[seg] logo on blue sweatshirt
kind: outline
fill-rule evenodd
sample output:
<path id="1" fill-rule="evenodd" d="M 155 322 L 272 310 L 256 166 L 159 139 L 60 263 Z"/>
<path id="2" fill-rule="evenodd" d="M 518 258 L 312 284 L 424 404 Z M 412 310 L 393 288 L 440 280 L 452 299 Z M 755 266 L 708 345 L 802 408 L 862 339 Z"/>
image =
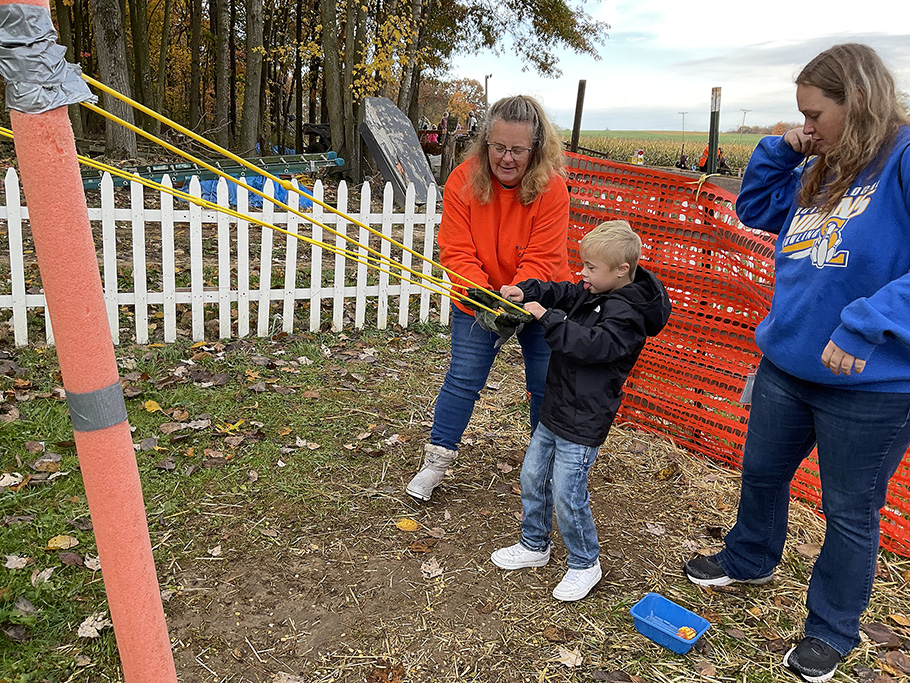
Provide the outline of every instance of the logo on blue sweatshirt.
<path id="1" fill-rule="evenodd" d="M 796 259 L 809 258 L 811 263 L 817 268 L 832 267 L 846 267 L 849 259 L 849 250 L 841 248 L 850 219 L 863 213 L 869 205 L 878 183 L 868 185 L 851 189 L 832 212 L 824 214 L 819 213 L 818 207 L 804 207 L 797 209 L 784 237 L 782 252 L 787 258 Z"/>

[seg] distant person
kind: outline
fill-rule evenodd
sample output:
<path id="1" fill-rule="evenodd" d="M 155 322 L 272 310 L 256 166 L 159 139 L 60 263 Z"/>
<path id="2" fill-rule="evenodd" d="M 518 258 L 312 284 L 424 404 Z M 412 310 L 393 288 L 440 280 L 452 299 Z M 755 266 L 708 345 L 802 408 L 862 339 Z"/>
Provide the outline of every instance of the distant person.
<path id="1" fill-rule="evenodd" d="M 554 510 L 559 531 L 568 552 L 568 571 L 551 594 L 560 601 L 575 601 L 584 598 L 601 579 L 600 548 L 588 496 L 588 474 L 609 431 L 622 399 L 622 386 L 650 336 L 658 334 L 667 323 L 672 308 L 667 292 L 655 276 L 639 265 L 641 241 L 626 221 L 609 221 L 594 228 L 579 242 L 583 265 L 581 282 L 548 282 L 535 279 L 501 287 L 502 296 L 516 302 L 526 302 L 523 307 L 537 319 L 552 350 L 539 424 L 533 433 L 521 469 L 522 522 L 519 543 L 493 552 L 491 562 L 506 570 L 545 566 L 550 560 Z"/>
<path id="2" fill-rule="evenodd" d="M 874 50 L 862 44 L 834 45 L 811 60 L 796 78 L 796 100 L 806 122 L 780 136 L 763 138 L 750 159 L 735 206 L 744 225 L 776 234 L 774 291 L 769 313 L 756 329 L 755 340 L 763 355 L 757 370 L 742 462 L 741 493 L 736 521 L 720 554 L 693 558 L 683 567 L 688 578 L 699 585 L 766 584 L 772 580 L 787 539 L 791 479 L 816 446 L 826 532 L 809 580 L 804 637 L 783 657 L 783 664 L 808 682 L 832 679 L 841 659 L 860 643 L 860 617 L 868 605 L 876 573 L 882 507 L 889 483 L 910 445 L 910 191 L 910 120 L 897 94 L 893 78 Z"/>
<path id="3" fill-rule="evenodd" d="M 470 133 L 473 134 L 476 132 L 477 126 L 477 119 L 474 111 L 471 111 L 468 118 L 469 130 Z"/>
<path id="4" fill-rule="evenodd" d="M 458 275 L 452 276 L 453 284 L 496 291 L 531 278 L 560 281 L 569 279 L 568 248 L 569 197 L 564 174 L 564 158 L 559 134 L 535 98 L 515 95 L 495 102 L 468 152 L 466 160 L 455 168 L 446 180 L 438 239 L 441 264 Z M 436 400 L 430 442 L 425 445 L 423 466 L 406 487 L 408 495 L 428 501 L 457 455 L 457 449 L 500 347 L 500 336 L 476 324 L 473 310 L 457 301 L 452 311 L 450 365 Z M 527 324 L 516 336 L 521 347 L 525 370 L 526 387 L 530 395 L 529 414 L 532 431 L 537 427 L 550 352 L 540 324 Z"/>
<path id="5" fill-rule="evenodd" d="M 724 152 L 722 147 L 718 147 L 716 154 L 717 162 L 716 170 L 721 171 L 725 170 L 730 171 L 726 161 Z M 703 172 L 707 172 L 707 163 L 710 151 L 708 146 L 706 146 L 698 162 L 698 169 Z"/>

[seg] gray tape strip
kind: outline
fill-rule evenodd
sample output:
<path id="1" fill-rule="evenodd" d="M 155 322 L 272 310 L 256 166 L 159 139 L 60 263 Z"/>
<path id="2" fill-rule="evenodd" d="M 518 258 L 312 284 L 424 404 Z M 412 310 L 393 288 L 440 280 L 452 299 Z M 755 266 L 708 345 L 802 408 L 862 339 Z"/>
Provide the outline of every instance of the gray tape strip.
<path id="1" fill-rule="evenodd" d="M 66 398 L 69 411 L 74 430 L 81 432 L 95 431 L 122 423 L 128 418 L 121 384 L 118 382 L 107 387 L 92 392 L 80 393 L 66 392 Z"/>
<path id="2" fill-rule="evenodd" d="M 0 75 L 7 81 L 6 100 L 8 109 L 34 114 L 41 113 L 67 105 L 85 101 L 97 103 L 98 99 L 90 90 L 86 82 L 80 77 L 81 71 L 80 67 L 65 61 L 66 49 L 57 43 L 57 35 L 48 10 L 43 7 L 21 4 L 0 4 Z"/>

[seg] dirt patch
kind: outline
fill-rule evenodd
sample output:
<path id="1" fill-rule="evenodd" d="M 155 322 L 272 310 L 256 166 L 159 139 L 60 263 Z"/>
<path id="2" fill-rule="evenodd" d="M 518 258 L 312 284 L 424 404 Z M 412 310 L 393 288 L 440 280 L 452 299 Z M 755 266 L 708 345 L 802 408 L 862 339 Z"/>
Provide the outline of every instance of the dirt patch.
<path id="1" fill-rule="evenodd" d="M 520 519 L 519 472 L 527 437 L 523 428 L 523 392 L 513 358 L 497 365 L 477 410 L 454 468 L 429 503 L 417 503 L 403 492 L 418 465 L 433 405 L 418 413 L 412 430 L 399 435 L 404 444 L 376 458 L 351 458 L 349 479 L 324 482 L 323 506 L 289 496 L 281 509 L 240 509 L 235 498 L 209 500 L 203 514 L 227 518 L 217 535 L 202 535 L 167 568 L 160 581 L 171 597 L 165 607 L 181 681 L 277 681 L 285 673 L 290 681 L 497 681 L 590 680 L 598 673 L 621 671 L 658 681 L 665 666 L 681 670 L 678 659 L 636 633 L 627 609 L 652 590 L 695 608 L 701 592 L 682 579 L 680 564 L 697 550 L 715 545 L 734 517 L 739 475 L 682 452 L 665 439 L 615 427 L 591 473 L 591 500 L 602 549 L 603 580 L 584 601 L 563 604 L 550 596 L 566 569 L 564 546 L 556 533 L 550 565 L 540 569 L 506 572 L 489 563 L 491 552 L 517 540 Z M 799 509 L 799 541 L 819 540 L 820 524 L 811 513 Z M 801 625 L 801 599 L 788 599 L 782 603 L 792 628 L 774 638 L 795 636 Z M 405 517 L 420 523 L 416 532 L 401 531 L 395 524 Z M 581 666 L 566 666 L 566 652 L 581 656 Z M 338 512 L 326 511 L 339 502 Z"/>

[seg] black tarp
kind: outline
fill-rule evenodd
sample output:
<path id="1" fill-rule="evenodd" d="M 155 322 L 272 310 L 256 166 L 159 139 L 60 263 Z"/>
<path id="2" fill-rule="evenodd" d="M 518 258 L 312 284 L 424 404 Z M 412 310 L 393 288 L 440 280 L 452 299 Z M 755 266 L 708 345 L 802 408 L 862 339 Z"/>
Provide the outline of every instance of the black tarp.
<path id="1" fill-rule="evenodd" d="M 360 133 L 385 180 L 392 184 L 396 205 L 404 207 L 406 188 L 409 183 L 414 183 L 416 201 L 420 204 L 425 204 L 427 199 L 427 186 L 436 183 L 427 159 L 421 147 L 415 130 L 411 122 L 392 101 L 384 97 L 371 97 L 364 100 L 364 120 L 360 127 Z"/>

